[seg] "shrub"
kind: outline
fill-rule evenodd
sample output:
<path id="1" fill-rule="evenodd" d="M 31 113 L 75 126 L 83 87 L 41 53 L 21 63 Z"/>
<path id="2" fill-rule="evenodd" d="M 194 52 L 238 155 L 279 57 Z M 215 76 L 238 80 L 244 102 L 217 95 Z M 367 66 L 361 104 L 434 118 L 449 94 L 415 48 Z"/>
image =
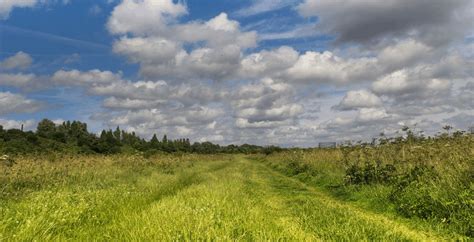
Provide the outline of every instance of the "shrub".
<path id="1" fill-rule="evenodd" d="M 394 165 L 390 164 L 382 165 L 380 161 L 378 161 L 374 164 L 370 162 L 367 162 L 362 166 L 355 164 L 350 165 L 346 170 L 346 175 L 344 179 L 345 184 L 368 184 L 383 183 L 387 183 L 393 180 L 396 174 L 396 169 Z"/>
<path id="2" fill-rule="evenodd" d="M 473 202 L 474 194 L 472 187 L 472 179 L 470 174 L 463 175 L 456 177 L 450 177 L 446 175 L 441 175 L 431 166 L 425 166 L 421 165 L 413 168 L 410 172 L 400 177 L 393 187 L 393 189 L 389 197 L 390 201 L 394 203 L 398 212 L 407 217 L 417 217 L 425 219 L 430 219 L 455 226 L 461 232 L 468 236 L 474 236 L 474 221 L 470 218 L 474 212 L 474 206 Z"/>

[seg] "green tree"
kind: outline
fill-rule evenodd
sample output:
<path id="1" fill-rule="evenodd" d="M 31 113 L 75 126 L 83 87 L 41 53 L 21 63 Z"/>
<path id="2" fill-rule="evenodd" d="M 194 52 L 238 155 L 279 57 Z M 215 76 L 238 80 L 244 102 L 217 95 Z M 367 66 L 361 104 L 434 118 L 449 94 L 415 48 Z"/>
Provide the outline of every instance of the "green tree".
<path id="1" fill-rule="evenodd" d="M 36 133 L 40 136 L 46 138 L 51 138 L 54 134 L 56 130 L 56 128 L 55 123 L 48 119 L 43 119 L 43 120 L 39 122 L 37 127 L 37 131 Z"/>
<path id="2" fill-rule="evenodd" d="M 116 140 L 118 140 L 120 143 L 121 139 L 121 132 L 119 127 L 118 125 L 116 129 L 113 133 L 113 134 Z"/>

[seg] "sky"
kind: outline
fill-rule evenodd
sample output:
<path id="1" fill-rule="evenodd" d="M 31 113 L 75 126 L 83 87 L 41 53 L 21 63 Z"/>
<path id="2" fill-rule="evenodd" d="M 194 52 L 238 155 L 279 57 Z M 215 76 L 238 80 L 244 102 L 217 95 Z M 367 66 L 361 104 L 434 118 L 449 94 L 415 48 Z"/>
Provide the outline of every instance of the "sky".
<path id="1" fill-rule="evenodd" d="M 88 123 L 92 133 L 117 126 L 149 139 L 154 133 L 172 138 L 187 137 L 194 141 L 209 141 L 221 144 L 250 144 L 310 147 L 328 141 L 369 140 L 382 134 L 396 136 L 404 125 L 428 135 L 437 134 L 445 124 L 464 130 L 474 124 L 474 0 L 241 0 L 1 0 L 0 5 L 0 124 L 5 128 L 18 128 L 23 124 L 27 130 L 35 130 L 37 123 L 45 117 L 59 123 L 68 120 L 79 120 Z"/>

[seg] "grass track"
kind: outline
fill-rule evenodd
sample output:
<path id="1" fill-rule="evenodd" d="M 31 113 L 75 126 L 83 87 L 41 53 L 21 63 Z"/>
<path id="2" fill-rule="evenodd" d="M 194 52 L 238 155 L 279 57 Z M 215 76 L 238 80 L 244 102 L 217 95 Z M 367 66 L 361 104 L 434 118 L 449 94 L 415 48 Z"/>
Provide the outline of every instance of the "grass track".
<path id="1" fill-rule="evenodd" d="M 426 231 L 402 220 L 370 212 L 333 198 L 313 187 L 274 171 L 261 163 L 249 160 L 242 156 L 236 156 L 231 160 L 212 162 L 199 162 L 190 167 L 180 169 L 171 174 L 156 172 L 134 178 L 132 186 L 127 184 L 128 180 L 112 184 L 107 188 L 90 191 L 83 185 L 75 188 L 65 187 L 53 191 L 47 190 L 32 193 L 22 200 L 0 205 L 0 239 L 39 240 L 64 239 L 87 240 L 95 239 L 108 240 L 272 240 L 301 241 L 326 240 L 438 240 L 448 239 L 431 231 Z"/>

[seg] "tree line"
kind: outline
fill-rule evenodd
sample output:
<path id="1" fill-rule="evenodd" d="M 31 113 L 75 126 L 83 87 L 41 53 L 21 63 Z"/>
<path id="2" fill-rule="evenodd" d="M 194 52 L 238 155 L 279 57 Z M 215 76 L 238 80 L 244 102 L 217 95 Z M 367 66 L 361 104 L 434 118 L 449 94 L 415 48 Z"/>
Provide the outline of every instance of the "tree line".
<path id="1" fill-rule="evenodd" d="M 281 150 L 281 148 L 274 146 L 265 147 L 247 144 L 239 145 L 231 145 L 223 146 L 209 142 L 197 142 L 191 143 L 188 138 L 176 139 L 168 139 L 166 133 L 160 140 L 155 133 L 150 140 L 143 139 L 134 132 L 129 132 L 122 130 L 118 127 L 114 130 L 103 130 L 99 136 L 88 131 L 87 123 L 76 121 L 66 121 L 61 124 L 56 124 L 52 121 L 48 119 L 44 119 L 38 123 L 36 131 L 24 131 L 21 129 L 5 129 L 0 124 L 0 152 L 8 154 L 18 154 L 52 152 L 65 152 L 95 154 L 111 154 L 133 152 L 139 151 L 147 154 L 151 154 L 160 152 L 173 153 L 177 152 L 210 154 L 215 153 L 270 153 Z"/>

